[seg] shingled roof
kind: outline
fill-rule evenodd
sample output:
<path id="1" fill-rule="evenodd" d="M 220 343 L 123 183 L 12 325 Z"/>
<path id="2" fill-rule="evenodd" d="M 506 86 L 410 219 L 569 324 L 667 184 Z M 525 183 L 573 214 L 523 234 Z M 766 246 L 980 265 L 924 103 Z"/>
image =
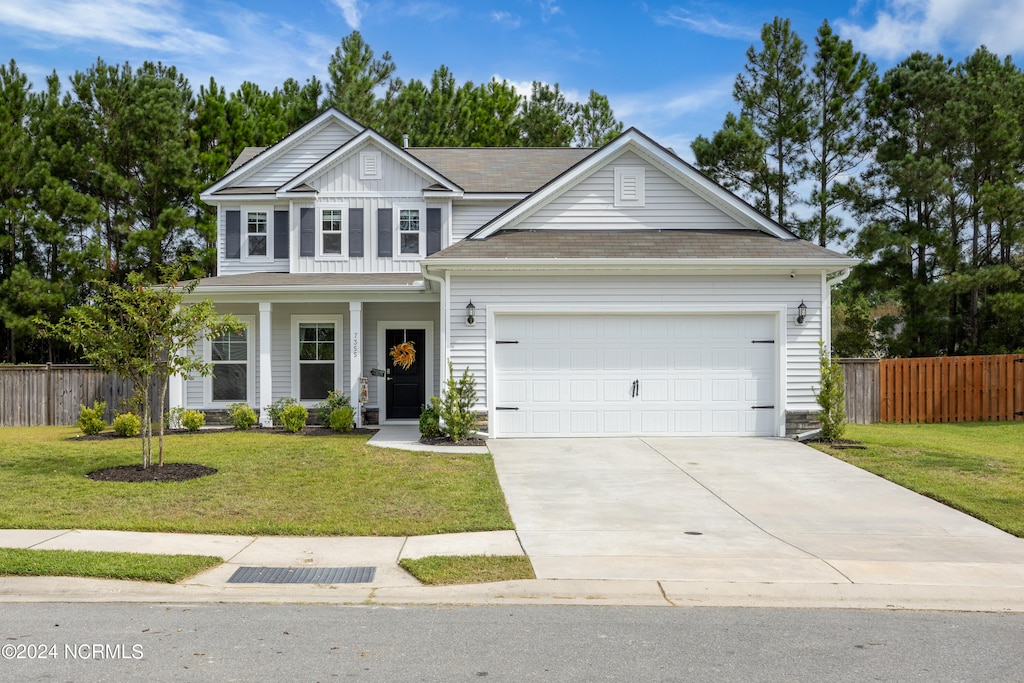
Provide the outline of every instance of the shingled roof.
<path id="1" fill-rule="evenodd" d="M 483 147 L 479 148 L 409 148 L 408 152 L 461 187 L 467 192 L 478 193 L 528 193 L 534 191 L 594 152 L 593 148 L 507 148 Z"/>
<path id="2" fill-rule="evenodd" d="M 803 240 L 783 239 L 753 230 L 723 230 L 711 231 L 687 229 L 668 230 L 503 230 L 483 239 L 463 240 L 429 257 L 427 261 L 442 259 L 669 259 L 712 259 L 727 258 L 834 259 L 849 260 L 846 256 Z"/>

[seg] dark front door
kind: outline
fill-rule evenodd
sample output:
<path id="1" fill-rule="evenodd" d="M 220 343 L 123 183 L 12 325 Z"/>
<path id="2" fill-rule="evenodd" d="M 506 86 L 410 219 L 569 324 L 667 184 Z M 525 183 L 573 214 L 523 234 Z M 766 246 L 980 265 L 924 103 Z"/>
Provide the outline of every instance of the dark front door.
<path id="1" fill-rule="evenodd" d="M 418 418 L 421 410 L 426 401 L 425 390 L 425 329 L 387 329 L 385 333 L 386 403 L 386 419 Z M 415 357 L 408 369 L 395 362 L 391 354 L 391 350 L 403 343 L 411 343 Z"/>

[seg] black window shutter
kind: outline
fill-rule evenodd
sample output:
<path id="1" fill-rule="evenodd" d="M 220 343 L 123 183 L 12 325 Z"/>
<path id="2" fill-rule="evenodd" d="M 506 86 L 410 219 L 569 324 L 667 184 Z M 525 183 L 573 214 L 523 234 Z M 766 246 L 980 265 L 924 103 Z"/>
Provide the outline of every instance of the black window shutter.
<path id="1" fill-rule="evenodd" d="M 364 257 L 363 208 L 349 208 L 349 257 Z"/>
<path id="2" fill-rule="evenodd" d="M 300 256 L 315 256 L 315 209 L 307 207 L 300 209 Z"/>
<path id="3" fill-rule="evenodd" d="M 426 213 L 426 254 L 429 255 L 441 250 L 441 208 L 427 208 Z"/>
<path id="4" fill-rule="evenodd" d="M 274 259 L 285 259 L 289 257 L 289 213 L 286 209 L 282 211 L 274 211 Z"/>
<path id="5" fill-rule="evenodd" d="M 392 210 L 390 209 L 378 209 L 377 216 L 378 256 L 384 257 L 393 255 L 392 237 L 393 233 L 392 228 Z"/>
<path id="6" fill-rule="evenodd" d="M 240 259 L 241 254 L 240 239 L 240 211 L 236 210 L 226 211 L 226 234 L 225 259 Z"/>

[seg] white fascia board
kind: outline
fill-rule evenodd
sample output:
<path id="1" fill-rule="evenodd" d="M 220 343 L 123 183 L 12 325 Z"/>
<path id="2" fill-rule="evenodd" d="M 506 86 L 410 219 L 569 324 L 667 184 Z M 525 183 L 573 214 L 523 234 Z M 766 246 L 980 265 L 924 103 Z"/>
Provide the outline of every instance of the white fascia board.
<path id="1" fill-rule="evenodd" d="M 261 193 L 262 194 L 212 195 L 200 194 L 201 201 L 211 205 L 216 206 L 222 203 L 236 203 L 240 202 L 247 203 L 255 202 L 260 203 L 274 203 L 281 195 Z"/>
<path id="2" fill-rule="evenodd" d="M 479 239 L 487 237 L 501 229 L 508 228 L 574 186 L 587 176 L 627 151 L 634 151 L 713 205 L 745 224 L 782 239 L 797 239 L 793 234 L 756 210 L 730 191 L 716 184 L 684 161 L 656 143 L 638 130 L 631 128 L 620 136 L 580 162 L 572 168 L 493 220 L 469 239 Z"/>
<path id="3" fill-rule="evenodd" d="M 202 197 L 207 196 L 229 184 L 236 182 L 250 175 L 255 171 L 269 164 L 296 141 L 306 137 L 320 128 L 330 121 L 336 121 L 350 129 L 354 134 L 367 129 L 336 109 L 332 107 L 313 119 L 297 130 L 265 150 L 257 156 L 233 172 L 226 175 L 203 191 L 199 197 L 205 201 Z"/>
<path id="4" fill-rule="evenodd" d="M 627 258 L 615 258 L 605 259 L 594 258 L 590 259 L 440 259 L 422 263 L 423 269 L 431 271 L 510 271 L 533 270 L 539 271 L 562 270 L 613 270 L 693 272 L 721 272 L 724 268 L 731 272 L 771 272 L 805 274 L 831 273 L 841 271 L 859 263 L 857 259 L 848 258 L 784 260 L 780 259 L 720 258 L 690 259 L 660 258 L 631 259 Z"/>
<path id="5" fill-rule="evenodd" d="M 262 301 L 269 301 L 275 303 L 310 303 L 351 301 L 374 302 L 422 302 L 427 303 L 439 301 L 439 293 L 424 285 L 409 286 L 347 287 L 321 287 L 314 289 L 278 287 L 219 287 L 201 290 L 195 290 L 184 297 L 186 301 L 196 301 L 211 300 L 216 304 L 235 303 L 254 303 Z"/>
<path id="6" fill-rule="evenodd" d="M 281 186 L 278 192 L 286 192 L 320 174 L 328 168 L 336 164 L 346 157 L 358 151 L 361 146 L 373 142 L 384 149 L 393 156 L 419 173 L 442 185 L 446 186 L 453 192 L 461 192 L 462 188 L 440 174 L 415 157 L 371 129 L 366 129 L 312 166 Z"/>
<path id="7" fill-rule="evenodd" d="M 444 190 L 437 190 L 423 189 L 423 197 L 432 199 L 443 198 L 449 198 L 460 199 L 464 197 L 464 192 L 460 191 Z"/>

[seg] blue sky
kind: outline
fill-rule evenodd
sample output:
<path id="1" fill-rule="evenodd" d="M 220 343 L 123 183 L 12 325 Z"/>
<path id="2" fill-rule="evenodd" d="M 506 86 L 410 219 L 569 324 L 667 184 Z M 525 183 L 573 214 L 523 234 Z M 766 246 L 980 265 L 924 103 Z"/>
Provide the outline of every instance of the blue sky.
<path id="1" fill-rule="evenodd" d="M 527 88 L 533 79 L 558 84 L 570 97 L 585 98 L 591 88 L 608 96 L 617 116 L 689 158 L 689 143 L 699 134 L 711 135 L 734 106 L 731 96 L 732 83 L 745 62 L 745 49 L 757 42 L 761 26 L 777 15 L 790 18 L 797 33 L 811 45 L 823 18 L 885 70 L 916 49 L 942 53 L 958 61 L 983 43 L 999 55 L 1012 55 L 1018 63 L 1024 48 L 1024 17 L 1020 0 L 791 0 L 785 1 L 619 0 L 1 0 L 0 5 L 0 60 L 15 59 L 39 89 L 52 69 L 64 77 L 95 62 L 96 58 L 137 66 L 147 59 L 175 65 L 189 78 L 195 91 L 212 76 L 230 91 L 248 79 L 270 90 L 288 78 L 326 77 L 326 64 L 341 38 L 357 28 L 377 54 L 390 51 L 400 77 L 427 80 L 438 65 L 447 65 L 458 81 L 483 82 L 496 76 Z"/>

